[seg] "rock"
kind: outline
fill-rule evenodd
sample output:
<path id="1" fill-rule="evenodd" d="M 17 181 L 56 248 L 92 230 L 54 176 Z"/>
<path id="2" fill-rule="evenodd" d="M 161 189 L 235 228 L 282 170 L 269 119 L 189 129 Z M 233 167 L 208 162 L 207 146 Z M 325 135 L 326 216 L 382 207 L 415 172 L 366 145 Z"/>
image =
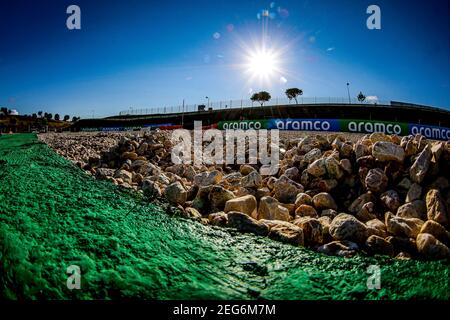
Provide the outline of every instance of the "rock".
<path id="1" fill-rule="evenodd" d="M 368 190 L 373 192 L 375 193 L 379 193 L 384 192 L 388 184 L 388 179 L 385 173 L 381 169 L 377 168 L 375 169 L 370 169 L 365 179 L 365 185 Z"/>
<path id="2" fill-rule="evenodd" d="M 274 188 L 275 181 L 276 183 L 278 179 L 275 177 L 271 176 L 267 181 L 267 188 L 271 190 L 275 189 Z"/>
<path id="3" fill-rule="evenodd" d="M 368 192 L 361 195 L 352 202 L 348 209 L 349 211 L 350 212 L 355 214 L 359 212 L 362 208 L 364 204 L 369 202 L 373 202 L 375 201 L 375 197 L 374 196 L 371 192 Z"/>
<path id="4" fill-rule="evenodd" d="M 409 238 L 416 238 L 418 233 L 419 233 L 421 228 L 424 223 L 422 220 L 415 218 L 406 218 L 395 216 L 392 213 L 388 212 L 385 215 L 385 224 L 389 233 L 400 237 L 405 236 Z"/>
<path id="5" fill-rule="evenodd" d="M 412 258 L 410 254 L 406 252 L 402 252 L 398 253 L 395 257 L 395 259 L 404 260 L 411 260 L 411 258 Z"/>
<path id="6" fill-rule="evenodd" d="M 241 186 L 243 186 L 245 188 L 258 188 L 260 187 L 262 182 L 262 178 L 260 174 L 256 171 L 253 171 L 242 177 L 241 182 Z"/>
<path id="7" fill-rule="evenodd" d="M 389 211 L 394 212 L 396 212 L 400 205 L 400 198 L 398 194 L 395 190 L 388 190 L 382 194 L 380 198 L 381 202 L 385 208 Z"/>
<path id="8" fill-rule="evenodd" d="M 427 145 L 419 155 L 416 160 L 410 168 L 410 177 L 412 181 L 418 183 L 418 184 L 422 183 L 422 182 L 426 175 L 429 168 L 432 155 L 429 145 Z"/>
<path id="9" fill-rule="evenodd" d="M 271 195 L 271 191 L 266 187 L 261 188 L 257 189 L 255 197 L 259 201 L 262 197 L 269 196 Z"/>
<path id="10" fill-rule="evenodd" d="M 391 142 L 391 140 L 389 136 L 381 132 L 373 132 L 369 137 L 370 141 L 373 143 L 375 143 L 379 141 L 390 142 Z"/>
<path id="11" fill-rule="evenodd" d="M 164 192 L 166 199 L 170 202 L 174 204 L 178 204 L 183 205 L 186 201 L 187 197 L 187 193 L 183 186 L 180 182 L 177 181 L 167 186 Z"/>
<path id="12" fill-rule="evenodd" d="M 450 259 L 450 251 L 448 247 L 444 244 L 438 240 L 432 235 L 427 233 L 421 233 L 417 236 L 416 245 L 417 243 L 417 248 L 420 254 L 429 259 L 435 260 L 446 259 Z"/>
<path id="13" fill-rule="evenodd" d="M 415 239 L 406 237 L 390 236 L 386 238 L 385 239 L 385 240 L 392 244 L 396 253 L 405 252 L 409 253 L 411 255 L 416 256 L 417 254 L 417 248 L 416 244 Z"/>
<path id="14" fill-rule="evenodd" d="M 114 174 L 115 169 L 101 168 L 97 168 L 96 171 L 96 179 L 102 180 L 106 180 L 108 177 L 112 177 Z"/>
<path id="15" fill-rule="evenodd" d="M 330 217 L 324 216 L 319 218 L 318 219 L 322 226 L 322 234 L 323 242 L 321 243 L 328 243 L 333 241 L 333 239 L 329 232 L 329 230 L 332 220 Z"/>
<path id="16" fill-rule="evenodd" d="M 240 172 L 242 176 L 245 176 L 252 172 L 256 171 L 256 169 L 252 167 L 253 166 L 246 164 L 244 164 L 240 166 L 239 172 Z"/>
<path id="17" fill-rule="evenodd" d="M 224 210 L 225 204 L 230 200 L 234 198 L 234 194 L 230 191 L 227 190 L 221 186 L 217 185 L 213 186 L 208 196 L 209 200 L 210 200 L 211 208 L 216 211 L 219 211 Z"/>
<path id="18" fill-rule="evenodd" d="M 375 255 L 373 254 L 378 254 L 385 255 L 393 257 L 395 252 L 394 253 L 394 248 L 392 244 L 381 237 L 380 237 L 376 235 L 371 235 L 366 241 L 365 245 L 368 252 L 370 254 Z"/>
<path id="19" fill-rule="evenodd" d="M 308 173 L 316 177 L 320 177 L 326 174 L 328 172 L 327 171 L 324 158 L 320 158 L 311 163 L 308 167 L 307 170 Z"/>
<path id="20" fill-rule="evenodd" d="M 207 185 L 209 186 L 205 186 L 199 187 L 197 194 L 194 199 L 192 205 L 192 206 L 203 214 L 207 214 L 211 206 L 209 199 L 209 194 L 213 187 L 212 185 Z"/>
<path id="21" fill-rule="evenodd" d="M 433 156 L 432 160 L 436 163 L 438 163 L 442 154 L 443 154 L 446 148 L 445 147 L 445 143 L 443 142 L 434 142 L 431 148 L 431 152 Z"/>
<path id="22" fill-rule="evenodd" d="M 170 166 L 165 169 L 166 172 L 170 172 L 175 174 L 179 176 L 183 176 L 184 175 L 185 167 L 183 164 L 175 164 L 177 165 Z"/>
<path id="23" fill-rule="evenodd" d="M 366 156 L 370 155 L 370 149 L 367 145 L 358 143 L 354 145 L 354 150 L 356 159 Z"/>
<path id="24" fill-rule="evenodd" d="M 327 179 L 323 180 L 319 180 L 317 184 L 317 187 L 320 191 L 325 192 L 329 192 L 333 189 L 335 189 L 338 185 L 338 181 L 335 179 Z"/>
<path id="25" fill-rule="evenodd" d="M 228 217 L 226 213 L 222 212 L 216 212 L 218 213 L 213 213 L 208 215 L 208 220 L 209 220 L 211 225 L 219 226 L 221 227 L 225 227 L 228 223 Z"/>
<path id="26" fill-rule="evenodd" d="M 328 175 L 330 178 L 334 178 L 339 180 L 344 175 L 344 171 L 342 169 L 340 164 L 338 160 L 337 160 L 333 157 L 327 157 L 325 160 L 325 165 Z"/>
<path id="27" fill-rule="evenodd" d="M 294 220 L 293 224 L 299 227 L 303 230 L 304 239 L 306 245 L 310 246 L 323 243 L 323 235 L 322 224 L 318 219 L 309 217 L 302 217 Z"/>
<path id="28" fill-rule="evenodd" d="M 160 188 L 156 182 L 148 179 L 144 179 L 141 187 L 143 192 L 145 196 L 150 197 L 148 198 L 158 197 L 158 198 L 162 196 L 162 192 Z"/>
<path id="29" fill-rule="evenodd" d="M 263 223 L 267 225 L 269 228 L 269 230 L 274 227 L 277 226 L 282 226 L 291 227 L 293 224 L 290 222 L 278 220 L 274 220 L 260 219 L 262 220 L 258 220 L 258 221 Z"/>
<path id="30" fill-rule="evenodd" d="M 224 176 L 221 180 L 225 182 L 229 185 L 234 186 L 240 186 L 242 177 L 241 173 L 237 172 L 233 172 Z"/>
<path id="31" fill-rule="evenodd" d="M 138 155 L 134 152 L 124 152 L 123 154 L 122 152 L 121 158 L 125 160 L 129 160 L 128 159 L 133 161 L 137 159 Z"/>
<path id="32" fill-rule="evenodd" d="M 276 199 L 272 197 L 263 197 L 260 201 L 258 209 L 258 220 L 262 219 L 273 220 L 289 221 L 290 218 L 288 209 L 287 209 L 280 205 Z"/>
<path id="33" fill-rule="evenodd" d="M 312 206 L 308 205 L 302 204 L 295 210 L 295 214 L 296 216 L 305 217 L 307 216 L 312 217 L 318 217 L 317 211 Z"/>
<path id="34" fill-rule="evenodd" d="M 446 210 L 446 206 L 444 201 L 439 190 L 435 189 L 432 189 L 427 192 L 426 199 L 427 216 L 429 220 L 433 220 L 443 225 L 448 225 L 448 218 Z"/>
<path id="35" fill-rule="evenodd" d="M 322 153 L 320 149 L 316 148 L 315 148 L 311 150 L 304 155 L 303 160 L 305 162 L 308 164 L 309 164 L 315 161 L 320 158 L 321 158 Z"/>
<path id="36" fill-rule="evenodd" d="M 348 214 L 344 213 L 339 213 L 333 220 L 330 226 L 330 230 L 329 231 L 332 237 L 336 240 L 348 240 L 353 242 L 362 243 L 367 239 L 368 234 L 366 226 L 361 222 L 354 217 Z"/>
<path id="37" fill-rule="evenodd" d="M 336 210 L 332 209 L 326 209 L 321 211 L 321 217 L 328 217 L 332 219 L 334 219 L 337 215 L 338 214 Z"/>
<path id="38" fill-rule="evenodd" d="M 148 146 L 149 145 L 145 142 L 143 142 L 139 147 L 137 150 L 137 154 L 140 156 L 144 155 L 146 153 Z"/>
<path id="39" fill-rule="evenodd" d="M 363 222 L 371 220 L 376 218 L 377 217 L 375 213 L 375 206 L 373 202 L 367 202 L 369 203 L 364 204 L 359 212 L 356 214 L 356 218 L 361 221 Z"/>
<path id="40" fill-rule="evenodd" d="M 437 178 L 429 185 L 430 189 L 437 189 L 442 192 L 450 187 L 450 183 L 448 179 L 446 177 L 440 176 Z"/>
<path id="41" fill-rule="evenodd" d="M 226 202 L 224 210 L 226 213 L 232 211 L 236 211 L 244 213 L 254 218 L 258 217 L 257 216 L 257 202 L 255 197 L 251 195 L 247 195 L 242 197 L 236 198 L 229 200 Z"/>
<path id="42" fill-rule="evenodd" d="M 300 174 L 299 170 L 295 167 L 292 167 L 286 170 L 285 171 L 283 175 L 287 177 L 292 180 L 296 180 L 299 179 L 300 175 Z"/>
<path id="43" fill-rule="evenodd" d="M 399 207 L 397 211 L 397 216 L 407 218 L 415 218 L 423 220 L 426 220 L 426 209 L 425 202 L 421 200 L 416 200 L 410 203 L 407 203 Z"/>
<path id="44" fill-rule="evenodd" d="M 150 163 L 147 162 L 140 167 L 138 168 L 136 168 L 135 172 L 138 173 L 142 174 L 145 177 L 150 175 L 151 176 L 158 175 L 161 173 L 161 169 L 160 169 L 156 166 L 154 164 Z"/>
<path id="45" fill-rule="evenodd" d="M 121 169 L 120 169 L 116 171 L 114 175 L 114 178 L 118 179 L 122 179 L 124 183 L 125 182 L 131 184 L 132 182 L 132 173 L 128 171 Z"/>
<path id="46" fill-rule="evenodd" d="M 280 225 L 274 226 L 270 228 L 269 237 L 274 240 L 290 244 L 297 246 L 304 246 L 304 237 L 302 229 L 292 224 L 288 225 L 290 226 L 284 225 Z"/>
<path id="47" fill-rule="evenodd" d="M 187 219 L 188 218 L 196 220 L 200 220 L 202 217 L 202 216 L 199 211 L 194 208 L 190 207 L 184 209 L 184 215 Z"/>
<path id="48" fill-rule="evenodd" d="M 221 181 L 223 175 L 222 172 L 221 172 L 217 170 L 213 170 L 215 171 L 207 172 L 202 172 L 194 176 L 194 184 L 200 186 L 205 186 L 217 184 Z"/>
<path id="49" fill-rule="evenodd" d="M 247 232 L 262 236 L 268 235 L 269 229 L 267 225 L 252 218 L 244 213 L 232 211 L 227 214 L 228 218 L 228 226 L 232 228 L 236 228 L 238 230 L 242 232 Z"/>
<path id="50" fill-rule="evenodd" d="M 341 157 L 346 158 L 350 157 L 352 155 L 353 149 L 353 143 L 349 141 L 345 141 L 340 147 L 339 149 L 339 153 Z"/>
<path id="51" fill-rule="evenodd" d="M 365 223 L 367 227 L 368 234 L 369 236 L 374 235 L 376 235 L 382 238 L 386 238 L 388 235 L 385 224 L 381 221 L 378 219 L 374 219 L 370 220 Z"/>
<path id="52" fill-rule="evenodd" d="M 295 214 L 295 209 L 296 209 L 294 204 L 288 204 L 280 203 L 280 205 L 288 210 L 290 216 L 294 216 Z"/>
<path id="53" fill-rule="evenodd" d="M 344 172 L 348 174 L 351 174 L 352 172 L 352 165 L 349 159 L 341 159 L 340 161 L 340 165 Z"/>
<path id="54" fill-rule="evenodd" d="M 324 137 L 310 135 L 304 138 L 299 142 L 298 147 L 298 151 L 303 154 L 308 152 L 313 149 L 316 148 L 320 149 L 325 147 L 327 145 L 327 141 L 325 141 L 319 140 Z"/>
<path id="55" fill-rule="evenodd" d="M 323 192 L 314 196 L 312 200 L 315 208 L 321 210 L 326 209 L 330 209 L 337 210 L 337 206 L 332 196 L 328 193 Z"/>
<path id="56" fill-rule="evenodd" d="M 137 173 L 133 174 L 133 176 L 132 181 L 138 184 L 138 185 L 142 184 L 142 182 L 144 178 L 141 174 Z"/>
<path id="57" fill-rule="evenodd" d="M 432 235 L 447 246 L 450 246 L 450 232 L 445 229 L 442 225 L 432 220 L 427 220 L 423 225 L 420 231 L 420 233 L 427 233 Z"/>
<path id="58" fill-rule="evenodd" d="M 404 192 L 405 190 L 407 191 L 409 190 L 412 184 L 411 180 L 407 178 L 403 178 L 397 186 L 398 188 L 403 190 Z"/>
<path id="59" fill-rule="evenodd" d="M 312 205 L 312 197 L 305 193 L 300 193 L 296 195 L 295 206 L 298 207 L 303 204 L 308 205 Z"/>
<path id="60" fill-rule="evenodd" d="M 297 183 L 285 176 L 281 176 L 274 184 L 274 197 L 283 203 L 294 203 L 296 199 L 296 195 L 304 191 L 302 185 Z"/>
<path id="61" fill-rule="evenodd" d="M 405 202 L 408 203 L 415 201 L 420 199 L 422 192 L 422 188 L 419 184 L 415 183 L 413 183 L 409 189 L 407 193 L 406 199 Z"/>
<path id="62" fill-rule="evenodd" d="M 318 248 L 318 252 L 328 255 L 343 257 L 350 258 L 348 257 L 353 257 L 357 252 L 359 248 L 357 244 L 350 241 L 333 241 Z"/>
<path id="63" fill-rule="evenodd" d="M 402 147 L 391 142 L 382 141 L 378 141 L 373 145 L 372 152 L 372 156 L 376 158 L 379 161 L 392 161 L 403 162 L 405 157 L 405 153 Z"/>

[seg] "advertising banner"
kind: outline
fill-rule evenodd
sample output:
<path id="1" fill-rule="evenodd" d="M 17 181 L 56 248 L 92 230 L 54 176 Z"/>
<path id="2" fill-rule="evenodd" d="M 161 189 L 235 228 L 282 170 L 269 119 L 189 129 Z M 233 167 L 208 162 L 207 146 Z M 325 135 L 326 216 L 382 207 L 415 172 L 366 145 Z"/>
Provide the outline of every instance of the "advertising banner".
<path id="1" fill-rule="evenodd" d="M 268 129 L 268 121 L 270 120 L 243 120 L 239 121 L 222 121 L 218 123 L 218 127 L 220 130 L 233 129 L 240 129 L 244 130 L 253 129 L 257 130 L 260 129 Z"/>
<path id="2" fill-rule="evenodd" d="M 386 134 L 407 135 L 409 132 L 407 123 L 396 122 L 392 122 L 369 120 L 343 119 L 340 120 L 340 131 L 347 132 L 370 133 L 377 132 L 381 132 Z"/>
<path id="3" fill-rule="evenodd" d="M 438 140 L 450 140 L 450 128 L 433 126 L 424 125 L 416 124 L 409 124 L 409 134 L 416 135 L 416 134 L 420 134 L 426 137 L 426 138 Z"/>
<path id="4" fill-rule="evenodd" d="M 339 124 L 339 120 L 333 119 L 269 119 L 268 122 L 268 129 L 290 130 L 311 131 L 339 131 L 340 127 Z"/>

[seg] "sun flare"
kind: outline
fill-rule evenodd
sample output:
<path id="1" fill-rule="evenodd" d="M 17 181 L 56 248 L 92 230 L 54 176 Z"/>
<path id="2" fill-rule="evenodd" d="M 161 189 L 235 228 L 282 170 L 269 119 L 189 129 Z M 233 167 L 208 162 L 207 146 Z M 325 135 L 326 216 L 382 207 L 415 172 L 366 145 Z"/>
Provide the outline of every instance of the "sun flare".
<path id="1" fill-rule="evenodd" d="M 248 60 L 248 70 L 252 76 L 260 78 L 266 78 L 272 76 L 278 68 L 278 63 L 276 55 L 272 52 L 264 50 L 257 50 L 249 55 Z"/>

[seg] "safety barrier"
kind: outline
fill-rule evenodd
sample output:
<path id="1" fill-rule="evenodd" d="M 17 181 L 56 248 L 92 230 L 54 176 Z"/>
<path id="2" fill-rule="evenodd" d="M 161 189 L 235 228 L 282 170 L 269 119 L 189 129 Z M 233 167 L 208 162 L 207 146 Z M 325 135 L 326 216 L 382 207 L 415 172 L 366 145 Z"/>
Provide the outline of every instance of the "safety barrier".
<path id="1" fill-rule="evenodd" d="M 287 130 L 310 131 L 345 132 L 362 133 L 367 133 L 380 132 L 388 134 L 394 134 L 402 136 L 412 134 L 421 134 L 428 138 L 438 140 L 450 140 L 450 128 L 400 122 L 394 122 L 370 120 L 352 119 L 267 119 L 265 120 L 224 121 L 218 123 L 218 128 L 223 130 L 228 129 L 241 129 L 245 130 L 250 129 L 272 129 Z"/>

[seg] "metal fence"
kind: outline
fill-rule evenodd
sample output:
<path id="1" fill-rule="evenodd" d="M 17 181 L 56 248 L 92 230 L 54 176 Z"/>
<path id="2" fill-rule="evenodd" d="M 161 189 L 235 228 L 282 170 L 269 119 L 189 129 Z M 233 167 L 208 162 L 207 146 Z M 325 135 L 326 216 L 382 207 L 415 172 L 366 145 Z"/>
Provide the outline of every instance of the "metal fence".
<path id="1" fill-rule="evenodd" d="M 261 103 L 254 102 L 249 99 L 243 99 L 239 100 L 225 100 L 212 102 L 205 101 L 204 103 L 180 105 L 176 106 L 165 106 L 149 108 L 135 108 L 131 107 L 127 110 L 121 111 L 118 115 L 137 115 L 160 114 L 167 114 L 189 112 L 195 112 L 199 111 L 199 106 L 205 106 L 205 110 L 219 110 L 235 108 L 261 107 Z M 301 97 L 297 98 L 297 103 L 294 99 L 290 100 L 285 97 L 281 98 L 273 98 L 262 105 L 267 106 L 295 105 L 310 104 L 366 104 L 371 105 L 375 104 L 382 105 L 390 105 L 390 101 L 368 100 L 361 102 L 356 99 L 351 99 L 349 103 L 349 98 L 331 97 Z"/>

